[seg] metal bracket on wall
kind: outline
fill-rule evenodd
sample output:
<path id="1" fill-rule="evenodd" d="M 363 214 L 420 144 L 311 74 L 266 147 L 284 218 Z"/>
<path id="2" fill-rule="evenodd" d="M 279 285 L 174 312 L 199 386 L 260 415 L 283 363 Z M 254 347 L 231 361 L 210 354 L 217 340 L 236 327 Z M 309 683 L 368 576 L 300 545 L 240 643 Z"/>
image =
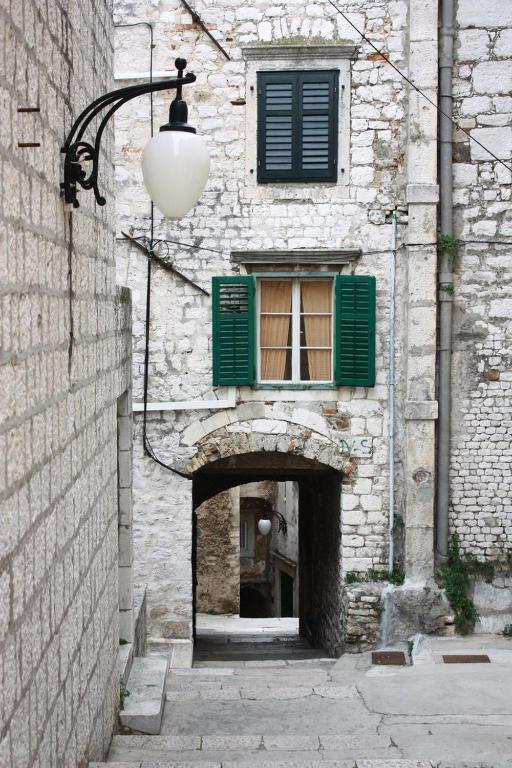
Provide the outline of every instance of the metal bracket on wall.
<path id="1" fill-rule="evenodd" d="M 185 0 L 181 0 L 182 5 L 184 6 L 191 16 L 193 23 L 198 25 L 204 32 L 208 37 L 225 57 L 228 61 L 231 60 L 229 55 L 219 42 L 215 38 L 210 32 L 202 20 L 199 15 Z"/>
<path id="2" fill-rule="evenodd" d="M 159 266 L 168 271 L 173 273 L 182 279 L 183 281 L 192 286 L 207 296 L 211 294 L 178 270 L 171 264 L 159 256 L 150 248 L 136 238 L 123 231 L 121 233 L 123 237 L 139 249 L 149 258 L 154 260 Z"/>

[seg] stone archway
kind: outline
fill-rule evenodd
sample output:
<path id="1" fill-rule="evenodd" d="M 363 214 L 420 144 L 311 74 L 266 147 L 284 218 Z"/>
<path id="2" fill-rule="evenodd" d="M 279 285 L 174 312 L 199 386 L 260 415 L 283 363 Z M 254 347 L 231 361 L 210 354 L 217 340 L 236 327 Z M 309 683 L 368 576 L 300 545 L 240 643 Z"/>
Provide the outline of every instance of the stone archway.
<path id="1" fill-rule="evenodd" d="M 194 446 L 197 452 L 186 468 L 193 475 L 193 504 L 195 508 L 220 492 L 258 479 L 293 480 L 299 484 L 299 558 L 300 564 L 299 613 L 301 633 L 309 638 L 314 645 L 323 646 L 331 655 L 340 655 L 344 644 L 343 609 L 344 592 L 341 576 L 341 483 L 343 476 L 353 474 L 355 466 L 348 454 L 340 449 L 340 445 L 324 433 L 291 421 L 264 419 L 245 420 L 241 422 L 232 421 L 203 435 Z"/>

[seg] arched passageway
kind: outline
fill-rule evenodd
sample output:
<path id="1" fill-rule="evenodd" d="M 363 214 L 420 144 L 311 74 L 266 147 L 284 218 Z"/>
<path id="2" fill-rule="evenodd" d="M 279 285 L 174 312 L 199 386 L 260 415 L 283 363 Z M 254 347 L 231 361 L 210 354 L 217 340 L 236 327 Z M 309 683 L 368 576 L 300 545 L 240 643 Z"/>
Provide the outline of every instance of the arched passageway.
<path id="1" fill-rule="evenodd" d="M 341 560 L 341 482 L 343 474 L 339 467 L 329 465 L 297 453 L 262 450 L 232 455 L 206 462 L 195 471 L 193 478 L 194 531 L 193 542 L 193 559 L 194 583 L 196 583 L 197 531 L 196 511 L 200 505 L 223 491 L 260 480 L 294 481 L 298 488 L 298 567 L 299 581 L 298 598 L 299 632 L 315 647 L 323 646 L 331 655 L 340 655 L 343 646 Z M 263 604 L 255 606 L 255 597 L 251 592 L 252 602 L 249 610 L 264 612 Z M 243 602 L 244 611 L 248 609 L 248 592 Z M 196 597 L 194 588 L 194 614 Z M 210 535 L 216 535 L 213 529 Z"/>

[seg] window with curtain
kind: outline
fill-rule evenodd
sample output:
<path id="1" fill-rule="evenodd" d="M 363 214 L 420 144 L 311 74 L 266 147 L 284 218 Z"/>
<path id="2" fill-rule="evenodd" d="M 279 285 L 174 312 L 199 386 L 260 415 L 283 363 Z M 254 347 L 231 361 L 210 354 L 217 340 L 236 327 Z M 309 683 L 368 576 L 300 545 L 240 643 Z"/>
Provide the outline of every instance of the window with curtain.
<path id="1" fill-rule="evenodd" d="M 333 322 L 333 280 L 329 279 L 263 279 L 259 281 L 259 321 L 258 360 L 259 382 L 324 383 L 333 381 Z"/>

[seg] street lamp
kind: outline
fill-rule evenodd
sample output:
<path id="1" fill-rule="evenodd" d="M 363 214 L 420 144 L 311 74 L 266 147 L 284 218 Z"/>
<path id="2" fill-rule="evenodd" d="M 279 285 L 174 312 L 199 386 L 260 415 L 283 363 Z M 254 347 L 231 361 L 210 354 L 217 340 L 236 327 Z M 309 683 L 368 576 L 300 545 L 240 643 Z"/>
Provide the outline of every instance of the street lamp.
<path id="1" fill-rule="evenodd" d="M 187 61 L 178 57 L 174 63 L 179 73 L 175 78 L 125 87 L 106 94 L 93 101 L 77 118 L 61 150 L 64 155 L 64 180 L 61 184 L 61 193 L 68 205 L 78 208 L 77 187 L 93 189 L 97 203 L 102 206 L 107 202 L 98 190 L 98 175 L 101 139 L 108 121 L 121 106 L 137 96 L 162 90 L 176 90 L 176 95 L 170 106 L 168 123 L 160 127 L 160 133 L 151 138 L 144 151 L 142 165 L 144 183 L 156 207 L 168 218 L 180 219 L 196 204 L 205 187 L 209 171 L 209 155 L 204 141 L 188 123 L 188 108 L 182 97 L 182 87 L 195 82 L 196 78 L 192 73 L 183 74 Z M 101 113 L 108 108 L 101 121 L 93 143 L 84 140 L 85 131 L 95 117 Z M 89 172 L 83 169 L 82 163 L 93 163 Z"/>
<path id="2" fill-rule="evenodd" d="M 271 530 L 272 523 L 270 518 L 261 518 L 258 522 L 258 529 L 261 535 L 265 536 L 269 534 Z M 275 510 L 271 510 L 271 515 L 277 517 L 278 521 L 278 531 L 283 533 L 286 537 L 287 533 L 287 522 L 283 515 L 279 512 Z"/>

